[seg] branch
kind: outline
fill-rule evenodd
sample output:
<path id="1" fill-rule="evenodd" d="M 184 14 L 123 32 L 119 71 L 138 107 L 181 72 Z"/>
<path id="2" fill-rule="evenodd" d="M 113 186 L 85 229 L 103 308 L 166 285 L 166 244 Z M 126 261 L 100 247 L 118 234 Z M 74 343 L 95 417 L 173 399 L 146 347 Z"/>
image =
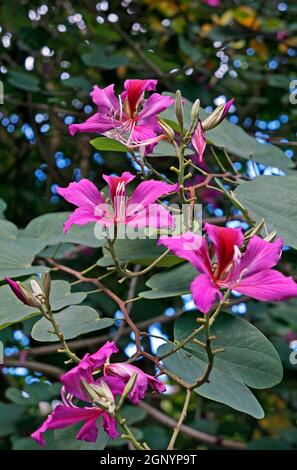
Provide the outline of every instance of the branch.
<path id="1" fill-rule="evenodd" d="M 181 424 L 180 429 L 184 434 L 190 437 L 195 440 L 220 447 L 232 449 L 243 450 L 246 448 L 245 444 L 243 443 L 223 438 L 219 436 L 213 436 L 192 428 L 186 425 Z M 138 405 L 147 412 L 151 416 L 162 424 L 172 429 L 178 425 L 177 421 L 172 418 L 167 416 L 160 411 L 156 409 L 152 406 L 144 402 L 142 402 Z"/>

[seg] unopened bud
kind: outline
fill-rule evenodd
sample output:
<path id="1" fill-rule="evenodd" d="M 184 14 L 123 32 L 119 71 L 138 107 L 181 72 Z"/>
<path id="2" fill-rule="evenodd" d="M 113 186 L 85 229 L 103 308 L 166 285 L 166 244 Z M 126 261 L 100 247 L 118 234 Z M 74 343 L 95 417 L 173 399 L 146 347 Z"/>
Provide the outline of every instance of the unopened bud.
<path id="1" fill-rule="evenodd" d="M 174 139 L 174 131 L 164 120 L 159 117 L 158 120 L 158 122 L 160 126 L 164 132 L 166 136 L 168 141 L 172 142 Z"/>
<path id="2" fill-rule="evenodd" d="M 194 103 L 191 110 L 191 118 L 193 122 L 194 123 L 195 123 L 199 115 L 200 105 L 200 101 L 198 98 Z"/>
<path id="3" fill-rule="evenodd" d="M 224 112 L 225 104 L 221 104 L 223 105 L 218 106 L 206 119 L 202 121 L 202 125 L 204 130 L 206 131 L 214 128 L 218 125 L 219 125 L 222 120 L 224 116 Z"/>
<path id="4" fill-rule="evenodd" d="M 184 122 L 184 116 L 183 109 L 182 98 L 180 90 L 178 90 L 176 91 L 175 108 L 176 116 L 179 124 L 181 128 L 183 128 Z"/>
<path id="5" fill-rule="evenodd" d="M 39 298 L 38 293 L 36 296 L 33 287 L 32 288 L 33 292 L 32 292 L 20 283 L 18 283 L 22 294 L 25 300 L 25 303 L 30 306 L 40 308 L 42 304 L 42 300 L 43 299 Z M 36 281 L 31 281 L 31 287 L 33 282 L 36 282 L 36 283 L 40 288 Z"/>
<path id="6" fill-rule="evenodd" d="M 48 300 L 50 295 L 51 287 L 51 279 L 50 272 L 48 271 L 44 273 L 43 272 L 42 278 L 42 282 L 44 294 L 45 298 Z"/>
<path id="7" fill-rule="evenodd" d="M 126 399 L 133 390 L 135 386 L 138 375 L 135 371 L 131 376 L 125 387 L 121 396 L 121 398 L 118 406 L 119 410 L 124 403 Z"/>

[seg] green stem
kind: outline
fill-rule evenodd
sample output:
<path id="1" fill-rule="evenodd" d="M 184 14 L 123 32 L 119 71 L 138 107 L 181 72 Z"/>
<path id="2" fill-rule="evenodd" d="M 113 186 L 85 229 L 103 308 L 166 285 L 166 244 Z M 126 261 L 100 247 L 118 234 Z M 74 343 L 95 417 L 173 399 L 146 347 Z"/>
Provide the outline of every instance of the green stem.
<path id="1" fill-rule="evenodd" d="M 192 393 L 190 389 L 187 389 L 186 394 L 186 396 L 183 408 L 179 419 L 177 424 L 174 429 L 170 442 L 167 448 L 167 450 L 173 450 L 174 448 L 175 443 L 180 431 L 185 418 L 186 418 L 189 405 L 191 397 L 191 393 Z"/>
<path id="2" fill-rule="evenodd" d="M 130 441 L 137 450 L 145 450 L 149 449 L 147 445 L 148 444 L 142 444 L 138 441 L 129 427 L 126 423 L 126 420 L 120 416 L 118 412 L 115 412 L 115 417 L 119 424 L 122 428 L 125 433 L 122 437 Z"/>

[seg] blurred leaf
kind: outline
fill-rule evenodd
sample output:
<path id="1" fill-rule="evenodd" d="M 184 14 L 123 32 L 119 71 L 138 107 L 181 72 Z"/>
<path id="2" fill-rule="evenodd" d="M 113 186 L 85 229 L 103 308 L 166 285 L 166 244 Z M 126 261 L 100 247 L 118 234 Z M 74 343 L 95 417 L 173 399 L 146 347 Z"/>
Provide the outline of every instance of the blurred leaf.
<path id="1" fill-rule="evenodd" d="M 29 73 L 14 71 L 13 69 L 9 74 L 8 81 L 10 84 L 17 88 L 27 91 L 35 92 L 40 91 L 39 84 L 40 81 L 38 77 Z"/>

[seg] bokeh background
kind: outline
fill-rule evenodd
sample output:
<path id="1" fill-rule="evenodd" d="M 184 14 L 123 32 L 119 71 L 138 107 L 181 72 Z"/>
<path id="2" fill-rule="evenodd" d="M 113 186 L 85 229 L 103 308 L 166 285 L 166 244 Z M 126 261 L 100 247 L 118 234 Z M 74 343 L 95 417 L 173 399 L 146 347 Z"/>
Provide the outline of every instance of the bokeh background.
<path id="1" fill-rule="evenodd" d="M 295 1 L 260 0 L 245 2 L 239 0 L 205 1 L 192 0 L 170 1 L 161 0 L 85 1 L 59 0 L 48 2 L 28 0 L 1 0 L 0 5 L 0 78 L 4 86 L 4 103 L 0 105 L 0 198 L 0 207 L 8 219 L 22 228 L 34 217 L 44 213 L 68 209 L 56 192 L 57 185 L 66 186 L 69 181 L 87 177 L 99 183 L 101 174 L 136 169 L 128 155 L 108 152 L 99 153 L 89 143 L 89 135 L 69 136 L 67 125 L 84 120 L 95 111 L 89 95 L 93 85 L 106 86 L 113 82 L 120 91 L 125 78 L 158 78 L 158 92 L 181 90 L 183 95 L 193 101 L 198 97 L 208 112 L 231 97 L 236 98 L 228 117 L 232 123 L 240 125 L 263 144 L 269 141 L 282 147 L 287 158 L 295 162 L 297 105 L 290 102 L 290 84 L 296 78 L 297 54 L 297 5 Z M 266 417 L 259 421 L 216 403 L 201 398 L 191 405 L 190 418 L 192 427 L 207 433 L 248 442 L 250 448 L 287 449 L 297 447 L 297 406 L 296 367 L 289 363 L 290 344 L 297 336 L 296 302 L 283 304 L 281 308 L 239 301 L 232 308 L 233 313 L 250 318 L 272 341 L 278 349 L 285 367 L 285 379 L 278 387 L 257 394 L 266 412 Z M 47 390 L 45 383 L 52 379 L 41 372 L 14 365 L 3 369 L 0 379 L 0 449 L 37 448 L 27 437 L 40 421 L 40 415 L 47 413 L 50 405 L 58 396 L 58 389 Z M 134 314 L 139 320 L 162 314 L 173 315 L 181 308 L 193 309 L 192 297 L 184 295 L 182 299 L 154 301 L 154 313 L 149 302 L 136 305 Z M 0 332 L 0 337 L 6 344 L 5 355 L 12 360 L 19 351 L 35 344 L 27 337 L 28 323 Z M 221 221 L 229 215 L 229 206 L 216 191 L 207 191 L 201 194 L 206 215 Z M 167 427 L 152 421 L 151 417 L 140 414 L 143 421 L 138 425 L 151 445 L 165 446 L 169 436 Z M 279 170 L 250 162 L 235 161 L 236 169 L 252 177 L 262 174 L 279 174 Z M 183 401 L 183 392 L 178 392 L 162 400 L 162 411 L 176 419 Z M 181 448 L 220 448 L 220 443 L 211 445 L 183 436 L 178 440 Z M 172 323 L 150 325 L 150 333 L 170 334 Z M 107 314 L 114 315 L 113 306 L 94 298 L 93 303 Z M 38 359 L 54 365 L 62 365 L 62 360 L 56 355 L 50 354 Z M 296 273 L 296 256 L 288 249 L 285 260 Z M 246 226 L 233 212 L 229 226 Z M 133 338 L 123 337 L 121 346 L 133 349 Z M 169 165 L 165 158 L 155 166 L 163 172 Z M 149 345 L 155 351 L 156 341 Z"/>

